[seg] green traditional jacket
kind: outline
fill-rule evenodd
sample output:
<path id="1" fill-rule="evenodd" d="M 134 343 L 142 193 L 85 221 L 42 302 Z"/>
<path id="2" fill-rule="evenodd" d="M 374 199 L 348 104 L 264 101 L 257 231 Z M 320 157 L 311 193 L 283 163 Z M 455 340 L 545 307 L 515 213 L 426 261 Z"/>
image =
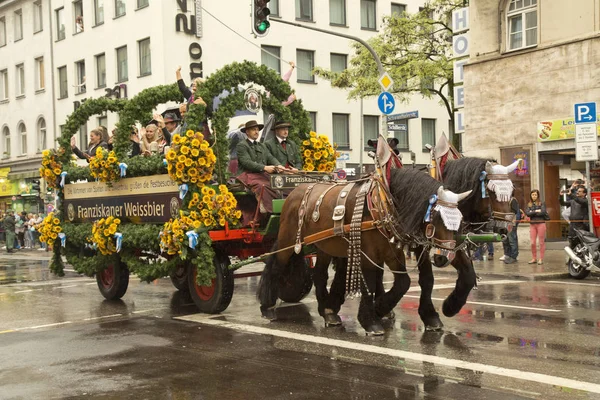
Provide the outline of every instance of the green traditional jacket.
<path id="1" fill-rule="evenodd" d="M 286 147 L 285 151 L 282 145 L 277 138 L 278 137 L 273 137 L 265 142 L 266 146 L 270 152 L 279 162 L 282 166 L 286 166 L 286 164 L 297 169 L 302 169 L 302 160 L 300 156 L 300 152 L 298 146 L 294 141 L 290 140 L 286 140 Z"/>
<path id="2" fill-rule="evenodd" d="M 282 164 L 274 157 L 263 143 L 257 142 L 253 146 L 249 140 L 243 140 L 238 143 L 236 147 L 238 162 L 238 175 L 244 172 L 262 172 L 265 166 L 270 165 L 276 166 Z"/>

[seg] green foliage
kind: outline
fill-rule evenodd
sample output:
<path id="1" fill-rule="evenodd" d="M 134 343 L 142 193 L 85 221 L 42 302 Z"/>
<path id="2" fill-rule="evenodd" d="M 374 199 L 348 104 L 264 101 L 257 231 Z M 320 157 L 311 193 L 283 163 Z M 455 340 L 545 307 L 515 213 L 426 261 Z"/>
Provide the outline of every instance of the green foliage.
<path id="1" fill-rule="evenodd" d="M 453 122 L 452 93 L 448 93 L 448 87 L 453 80 L 452 45 L 451 14 L 454 9 L 464 7 L 463 0 L 433 0 L 425 4 L 423 11 L 413 14 L 385 16 L 380 34 L 368 41 L 379 56 L 384 68 L 394 80 L 393 94 L 401 101 L 408 102 L 412 94 L 418 93 L 427 98 L 438 97 L 447 110 L 450 118 Z M 333 86 L 350 89 L 349 98 L 355 98 L 379 95 L 381 91 L 378 81 L 379 75 L 375 61 L 369 51 L 359 43 L 353 45 L 355 54 L 349 63 L 349 68 L 337 74 L 322 68 L 315 68 L 316 74 L 330 81 Z"/>

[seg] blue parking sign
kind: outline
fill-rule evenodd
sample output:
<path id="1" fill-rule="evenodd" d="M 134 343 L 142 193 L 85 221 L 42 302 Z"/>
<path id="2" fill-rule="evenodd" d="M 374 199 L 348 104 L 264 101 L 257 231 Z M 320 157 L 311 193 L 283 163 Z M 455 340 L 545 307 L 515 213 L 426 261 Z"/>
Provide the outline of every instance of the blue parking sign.
<path id="1" fill-rule="evenodd" d="M 576 124 L 585 123 L 594 123 L 597 121 L 596 106 L 596 102 L 591 102 L 587 103 L 578 103 L 574 105 L 575 122 Z"/>

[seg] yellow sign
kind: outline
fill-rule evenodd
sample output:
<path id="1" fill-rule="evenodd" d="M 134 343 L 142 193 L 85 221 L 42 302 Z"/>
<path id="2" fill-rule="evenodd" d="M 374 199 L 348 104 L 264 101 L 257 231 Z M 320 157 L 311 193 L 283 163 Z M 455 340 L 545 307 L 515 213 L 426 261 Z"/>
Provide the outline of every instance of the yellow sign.
<path id="1" fill-rule="evenodd" d="M 16 182 L 13 182 L 4 178 L 0 178 L 0 197 L 11 196 L 17 194 L 17 189 L 15 188 Z"/>
<path id="2" fill-rule="evenodd" d="M 538 122 L 537 127 L 537 138 L 538 142 L 545 142 L 570 139 L 575 139 L 575 122 L 573 117 L 568 118 L 546 121 Z M 597 125 L 597 133 L 600 137 L 600 126 Z M 599 119 L 600 121 L 600 114 Z"/>
<path id="3" fill-rule="evenodd" d="M 128 196 L 133 195 L 155 194 L 162 193 L 177 193 L 179 190 L 177 183 L 172 180 L 168 174 L 133 178 L 125 178 L 109 186 L 107 184 L 94 182 L 92 183 L 80 183 L 66 184 L 64 190 L 65 200 Z"/>

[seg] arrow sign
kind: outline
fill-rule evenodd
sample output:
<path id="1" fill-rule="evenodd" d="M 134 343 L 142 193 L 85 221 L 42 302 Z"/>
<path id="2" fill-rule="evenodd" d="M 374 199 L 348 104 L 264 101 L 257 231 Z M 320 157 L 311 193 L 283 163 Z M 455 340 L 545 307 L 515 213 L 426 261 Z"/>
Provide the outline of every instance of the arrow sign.
<path id="1" fill-rule="evenodd" d="M 395 107 L 395 100 L 392 94 L 388 92 L 382 92 L 378 98 L 378 105 L 379 109 L 382 113 L 387 115 L 388 114 L 392 113 Z"/>

